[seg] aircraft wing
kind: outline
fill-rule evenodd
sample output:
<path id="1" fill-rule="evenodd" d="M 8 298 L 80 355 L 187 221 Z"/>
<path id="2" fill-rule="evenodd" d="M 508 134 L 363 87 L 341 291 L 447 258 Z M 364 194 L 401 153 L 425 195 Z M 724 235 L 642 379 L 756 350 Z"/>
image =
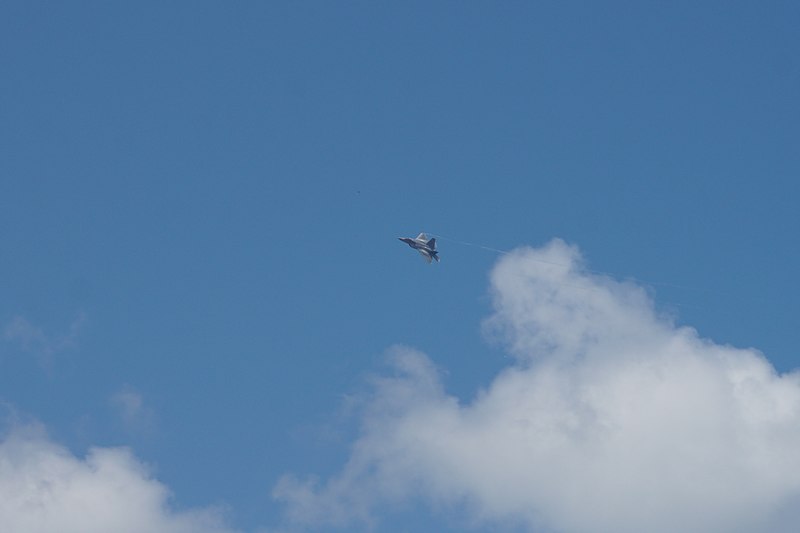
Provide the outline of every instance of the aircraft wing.
<path id="1" fill-rule="evenodd" d="M 428 264 L 430 264 L 432 260 L 431 255 L 421 250 L 418 250 L 418 251 L 423 258 L 425 259 Z"/>
<path id="2" fill-rule="evenodd" d="M 420 233 L 416 238 L 415 240 L 418 241 L 427 242 L 428 240 L 428 239 L 425 233 Z"/>

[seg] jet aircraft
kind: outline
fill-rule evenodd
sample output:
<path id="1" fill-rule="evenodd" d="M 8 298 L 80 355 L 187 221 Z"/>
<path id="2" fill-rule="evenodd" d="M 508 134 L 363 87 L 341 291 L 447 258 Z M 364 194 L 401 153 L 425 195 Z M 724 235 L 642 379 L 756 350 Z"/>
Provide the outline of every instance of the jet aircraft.
<path id="1" fill-rule="evenodd" d="M 429 239 L 424 233 L 420 233 L 415 239 L 405 237 L 397 238 L 407 244 L 412 248 L 417 250 L 430 265 L 432 260 L 439 262 L 438 252 L 436 250 L 436 239 L 434 238 Z"/>

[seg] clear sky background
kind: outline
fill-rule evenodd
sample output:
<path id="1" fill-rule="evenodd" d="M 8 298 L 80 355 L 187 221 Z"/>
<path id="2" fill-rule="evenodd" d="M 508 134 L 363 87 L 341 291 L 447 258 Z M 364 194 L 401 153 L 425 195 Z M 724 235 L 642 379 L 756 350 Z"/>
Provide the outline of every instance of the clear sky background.
<path id="1" fill-rule="evenodd" d="M 91 447 L 127 447 L 173 495 L 169 512 L 223 505 L 226 525 L 241 532 L 294 525 L 272 492 L 283 475 L 334 477 L 349 458 L 360 418 L 348 415 L 348 400 L 363 391 L 369 375 L 384 372 L 386 351 L 396 343 L 420 349 L 441 369 L 444 389 L 467 405 L 515 360 L 486 336 L 482 323 L 493 311 L 488 274 L 502 255 L 458 240 L 507 251 L 560 238 L 580 249 L 589 268 L 622 280 L 635 278 L 654 300 L 656 309 L 718 344 L 757 349 L 782 373 L 800 366 L 798 211 L 800 163 L 800 7 L 794 2 L 70 2 L 6 1 L 0 8 L 0 393 L 7 435 L 39 423 L 49 436 L 35 437 L 83 461 Z M 465 527 L 447 506 L 416 500 L 376 515 L 379 530 L 416 531 Z M 396 238 L 424 231 L 440 235 L 441 264 L 428 265 Z"/>

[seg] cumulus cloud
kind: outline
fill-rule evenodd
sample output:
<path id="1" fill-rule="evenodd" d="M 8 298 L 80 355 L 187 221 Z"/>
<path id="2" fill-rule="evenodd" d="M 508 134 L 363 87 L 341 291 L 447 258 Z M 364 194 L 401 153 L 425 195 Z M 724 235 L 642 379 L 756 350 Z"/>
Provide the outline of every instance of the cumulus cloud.
<path id="1" fill-rule="evenodd" d="M 463 404 L 444 390 L 436 367 L 426 355 L 403 346 L 391 350 L 392 373 L 374 380 L 371 394 L 363 400 L 359 435 L 341 472 L 323 481 L 287 474 L 273 488 L 273 496 L 286 504 L 287 522 L 303 529 L 371 527 L 381 507 L 423 501 L 435 510 L 459 510 L 469 525 L 553 532 L 722 532 L 795 531 L 800 507 L 800 373 L 779 374 L 759 351 L 716 344 L 658 314 L 644 288 L 587 272 L 577 249 L 557 240 L 540 249 L 519 249 L 501 259 L 490 276 L 495 311 L 485 323 L 487 332 L 505 344 L 514 361 L 471 401 Z"/>
<path id="2" fill-rule="evenodd" d="M 209 508 L 177 511 L 170 506 L 170 492 L 165 486 L 153 478 L 146 467 L 125 448 L 92 448 L 83 459 L 50 440 L 39 425 L 14 426 L 8 434 L 0 439 L 0 523 L 3 531 L 19 533 L 142 533 L 234 533 L 225 525 L 219 509 Z"/>

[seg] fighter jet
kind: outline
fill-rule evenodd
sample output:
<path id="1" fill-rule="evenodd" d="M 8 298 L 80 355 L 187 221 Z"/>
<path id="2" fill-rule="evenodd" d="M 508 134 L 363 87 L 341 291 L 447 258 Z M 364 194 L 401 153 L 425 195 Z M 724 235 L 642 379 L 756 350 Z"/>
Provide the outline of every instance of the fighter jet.
<path id="1" fill-rule="evenodd" d="M 432 260 L 439 262 L 438 252 L 436 250 L 436 239 L 434 238 L 429 239 L 424 233 L 420 233 L 416 238 L 412 239 L 413 238 L 401 237 L 399 239 L 418 251 L 429 264 L 430 264 Z"/>

